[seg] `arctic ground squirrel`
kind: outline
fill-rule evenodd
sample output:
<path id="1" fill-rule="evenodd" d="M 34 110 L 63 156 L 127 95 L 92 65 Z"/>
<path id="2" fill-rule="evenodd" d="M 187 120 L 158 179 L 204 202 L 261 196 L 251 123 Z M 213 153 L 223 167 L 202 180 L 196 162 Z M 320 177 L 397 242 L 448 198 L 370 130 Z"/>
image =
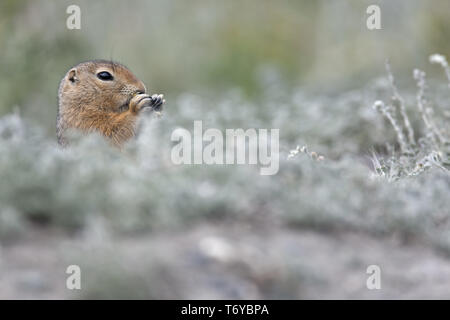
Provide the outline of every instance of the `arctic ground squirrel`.
<path id="1" fill-rule="evenodd" d="M 78 64 L 69 70 L 60 82 L 58 95 L 57 132 L 58 144 L 65 146 L 68 142 L 65 134 L 67 130 L 75 129 L 84 133 L 97 132 L 101 134 L 120 149 L 124 143 L 136 135 L 137 121 L 141 111 L 147 108 L 156 112 L 160 112 L 165 101 L 162 95 L 155 94 L 149 95 L 143 82 L 136 77 L 128 68 L 121 64 L 105 60 L 93 60 Z"/>

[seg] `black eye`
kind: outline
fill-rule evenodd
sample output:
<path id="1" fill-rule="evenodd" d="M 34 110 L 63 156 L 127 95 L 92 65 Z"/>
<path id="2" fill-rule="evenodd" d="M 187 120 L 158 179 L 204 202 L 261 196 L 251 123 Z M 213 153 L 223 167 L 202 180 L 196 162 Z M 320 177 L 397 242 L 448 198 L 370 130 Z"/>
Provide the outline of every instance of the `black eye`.
<path id="1" fill-rule="evenodd" d="M 99 72 L 97 75 L 98 78 L 104 81 L 109 81 L 113 80 L 113 77 L 109 72 L 105 71 L 101 71 L 103 72 Z"/>

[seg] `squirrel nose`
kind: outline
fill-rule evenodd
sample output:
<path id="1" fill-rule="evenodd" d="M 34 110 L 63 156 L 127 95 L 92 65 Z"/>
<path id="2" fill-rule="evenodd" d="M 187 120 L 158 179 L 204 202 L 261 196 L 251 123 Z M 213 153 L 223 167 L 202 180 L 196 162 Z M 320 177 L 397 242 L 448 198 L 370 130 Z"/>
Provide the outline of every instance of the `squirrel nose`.
<path id="1" fill-rule="evenodd" d="M 142 94 L 146 93 L 146 87 L 144 83 L 142 82 L 141 82 L 136 85 L 136 94 Z"/>
<path id="2" fill-rule="evenodd" d="M 140 94 L 144 94 L 145 92 L 146 91 L 141 89 L 137 89 L 133 91 L 132 94 L 133 97 Z"/>

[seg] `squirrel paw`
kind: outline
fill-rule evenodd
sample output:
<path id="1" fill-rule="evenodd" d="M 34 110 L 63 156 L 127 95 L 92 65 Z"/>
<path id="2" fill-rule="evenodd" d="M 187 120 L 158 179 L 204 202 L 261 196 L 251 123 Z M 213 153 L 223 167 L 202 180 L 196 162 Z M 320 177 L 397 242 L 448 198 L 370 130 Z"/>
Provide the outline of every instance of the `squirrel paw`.
<path id="1" fill-rule="evenodd" d="M 152 108 L 153 110 L 158 112 L 161 111 L 162 107 L 165 102 L 164 96 L 162 94 L 156 95 L 158 94 L 155 94 L 151 96 L 152 102 Z"/>
<path id="2" fill-rule="evenodd" d="M 155 94 L 151 96 L 147 94 L 136 94 L 131 100 L 129 104 L 130 110 L 137 113 L 145 108 L 150 108 L 150 109 L 158 112 L 162 110 L 162 106 L 165 102 L 165 101 L 162 94 L 159 95 Z"/>

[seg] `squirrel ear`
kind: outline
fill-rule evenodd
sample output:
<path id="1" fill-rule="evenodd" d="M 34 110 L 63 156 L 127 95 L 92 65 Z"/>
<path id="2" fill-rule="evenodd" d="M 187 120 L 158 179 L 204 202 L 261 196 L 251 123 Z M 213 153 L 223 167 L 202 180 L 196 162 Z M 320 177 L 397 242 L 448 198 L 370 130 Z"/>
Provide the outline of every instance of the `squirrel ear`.
<path id="1" fill-rule="evenodd" d="M 77 82 L 79 79 L 77 77 L 77 70 L 75 68 L 71 69 L 68 73 L 68 80 L 73 83 Z"/>

